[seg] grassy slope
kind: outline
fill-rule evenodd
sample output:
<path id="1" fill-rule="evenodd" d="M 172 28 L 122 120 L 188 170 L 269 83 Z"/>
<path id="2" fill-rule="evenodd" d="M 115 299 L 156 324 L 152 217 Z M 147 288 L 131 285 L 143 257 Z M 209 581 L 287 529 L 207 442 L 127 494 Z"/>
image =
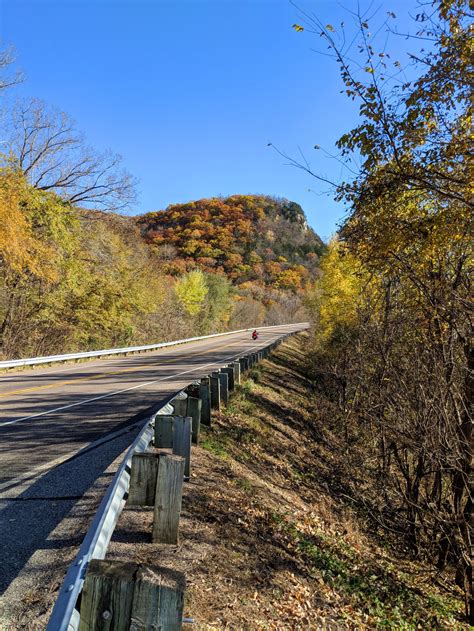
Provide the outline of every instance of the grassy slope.
<path id="1" fill-rule="evenodd" d="M 267 629 L 467 629 L 458 621 L 463 603 L 439 584 L 423 565 L 397 554 L 379 532 L 376 537 L 362 516 L 354 514 L 337 481 L 346 464 L 326 420 L 306 378 L 303 361 L 304 334 L 286 341 L 270 359 L 248 374 L 226 410 L 216 416 L 211 429 L 204 430 L 200 447 L 193 449 L 193 474 L 184 494 L 179 547 L 148 544 L 151 525 L 151 509 L 126 509 L 108 557 L 122 559 L 133 557 L 142 562 L 157 562 L 187 572 L 186 614 L 196 619 L 195 630 L 227 629 L 240 630 Z"/>
<path id="2" fill-rule="evenodd" d="M 233 591 L 238 604 L 226 616 L 230 628 L 316 628 L 330 621 L 351 627 L 400 629 L 462 627 L 456 618 L 463 605 L 451 595 L 429 586 L 432 578 L 423 566 L 394 555 L 380 536 L 375 540 L 371 535 L 370 526 L 335 497 L 326 481 L 340 456 L 335 442 L 314 407 L 316 402 L 304 374 L 302 337 L 290 340 L 263 366 L 253 371 L 218 422 L 201 443 L 228 467 L 228 478 L 235 491 L 216 500 L 220 520 L 219 547 L 225 548 L 239 569 Z"/>

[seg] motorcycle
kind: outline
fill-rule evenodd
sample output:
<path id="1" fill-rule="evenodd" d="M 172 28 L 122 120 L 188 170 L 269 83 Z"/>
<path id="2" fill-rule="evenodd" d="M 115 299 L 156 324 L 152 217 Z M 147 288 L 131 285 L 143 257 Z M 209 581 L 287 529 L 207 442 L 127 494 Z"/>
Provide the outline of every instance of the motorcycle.
<path id="1" fill-rule="evenodd" d="M 252 334 L 252 340 L 256 341 L 258 338 L 258 334 L 256 330 L 254 330 Z"/>

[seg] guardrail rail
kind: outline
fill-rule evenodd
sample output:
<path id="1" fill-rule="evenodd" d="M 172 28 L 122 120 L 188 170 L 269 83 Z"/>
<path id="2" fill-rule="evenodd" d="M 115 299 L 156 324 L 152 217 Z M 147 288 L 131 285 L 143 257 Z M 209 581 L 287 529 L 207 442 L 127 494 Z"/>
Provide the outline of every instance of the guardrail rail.
<path id="1" fill-rule="evenodd" d="M 280 327 L 283 325 L 276 325 L 265 327 L 255 327 L 201 336 L 149 345 L 138 346 L 73 353 L 40 357 L 0 361 L 0 370 L 18 367 L 40 365 L 39 364 L 61 362 L 87 358 L 143 352 L 202 340 L 215 338 L 253 330 L 253 328 L 263 328 L 267 329 Z M 298 323 L 294 325 L 308 326 L 308 323 Z"/>
<path id="2" fill-rule="evenodd" d="M 175 411 L 176 402 L 186 397 L 186 390 L 200 381 L 191 381 L 184 389 L 168 397 L 158 411 L 146 420 L 142 428 L 127 452 L 103 498 L 76 557 L 67 572 L 57 598 L 47 626 L 47 631 L 78 631 L 81 616 L 77 605 L 84 582 L 89 561 L 93 559 L 104 559 L 114 530 L 125 504 L 129 489 L 132 457 L 136 454 L 146 452 L 152 441 L 156 418 L 160 415 L 172 415 Z M 285 339 L 307 327 L 303 322 L 300 329 L 279 336 L 270 342 L 259 343 L 247 352 L 235 356 L 244 362 L 245 369 L 249 369 Z M 187 340 L 144 347 L 132 347 L 140 350 L 155 348 L 191 341 L 210 338 L 248 330 L 244 330 L 195 338 Z M 131 352 L 131 349 L 113 349 L 113 351 L 101 351 L 105 354 L 111 354 L 116 351 Z M 279 327 L 265 327 L 266 329 Z M 45 360 L 50 358 L 38 358 Z"/>

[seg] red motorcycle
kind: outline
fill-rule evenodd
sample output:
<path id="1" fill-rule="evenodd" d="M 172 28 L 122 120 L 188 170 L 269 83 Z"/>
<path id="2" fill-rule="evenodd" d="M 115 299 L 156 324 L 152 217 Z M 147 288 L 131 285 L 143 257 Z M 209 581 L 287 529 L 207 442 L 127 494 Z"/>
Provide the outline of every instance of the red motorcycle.
<path id="1" fill-rule="evenodd" d="M 254 340 L 254 341 L 258 339 L 258 333 L 255 329 L 252 333 L 252 340 Z"/>

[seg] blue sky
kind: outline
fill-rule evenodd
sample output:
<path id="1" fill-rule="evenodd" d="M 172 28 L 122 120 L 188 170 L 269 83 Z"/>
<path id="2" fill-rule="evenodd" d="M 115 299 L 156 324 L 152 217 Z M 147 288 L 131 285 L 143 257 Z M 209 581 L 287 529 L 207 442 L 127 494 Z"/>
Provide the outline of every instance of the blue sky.
<path id="1" fill-rule="evenodd" d="M 290 26 L 299 19 L 297 10 L 286 0 L 153 0 L 1 0 L 0 5 L 0 38 L 16 48 L 17 65 L 25 72 L 26 82 L 16 89 L 18 96 L 35 96 L 72 115 L 90 144 L 98 149 L 109 148 L 123 156 L 126 167 L 139 179 L 139 199 L 135 213 L 165 208 L 167 204 L 205 197 L 238 193 L 263 193 L 286 197 L 301 204 L 315 230 L 325 238 L 331 236 L 345 209 L 334 202 L 310 176 L 286 165 L 266 143 L 271 142 L 287 153 L 296 155 L 301 147 L 314 169 L 333 178 L 340 177 L 340 168 L 312 148 L 316 143 L 331 150 L 337 138 L 356 123 L 357 107 L 340 94 L 341 86 L 335 63 L 311 50 L 321 43 L 308 33 L 298 34 Z M 336 24 L 348 17 L 338 2 L 318 0 L 297 4 L 315 12 L 323 22 Z M 379 4 L 382 14 L 388 8 L 398 13 L 403 22 L 416 2 L 397 0 Z M 344 6 L 354 8 L 355 0 L 345 0 Z"/>

